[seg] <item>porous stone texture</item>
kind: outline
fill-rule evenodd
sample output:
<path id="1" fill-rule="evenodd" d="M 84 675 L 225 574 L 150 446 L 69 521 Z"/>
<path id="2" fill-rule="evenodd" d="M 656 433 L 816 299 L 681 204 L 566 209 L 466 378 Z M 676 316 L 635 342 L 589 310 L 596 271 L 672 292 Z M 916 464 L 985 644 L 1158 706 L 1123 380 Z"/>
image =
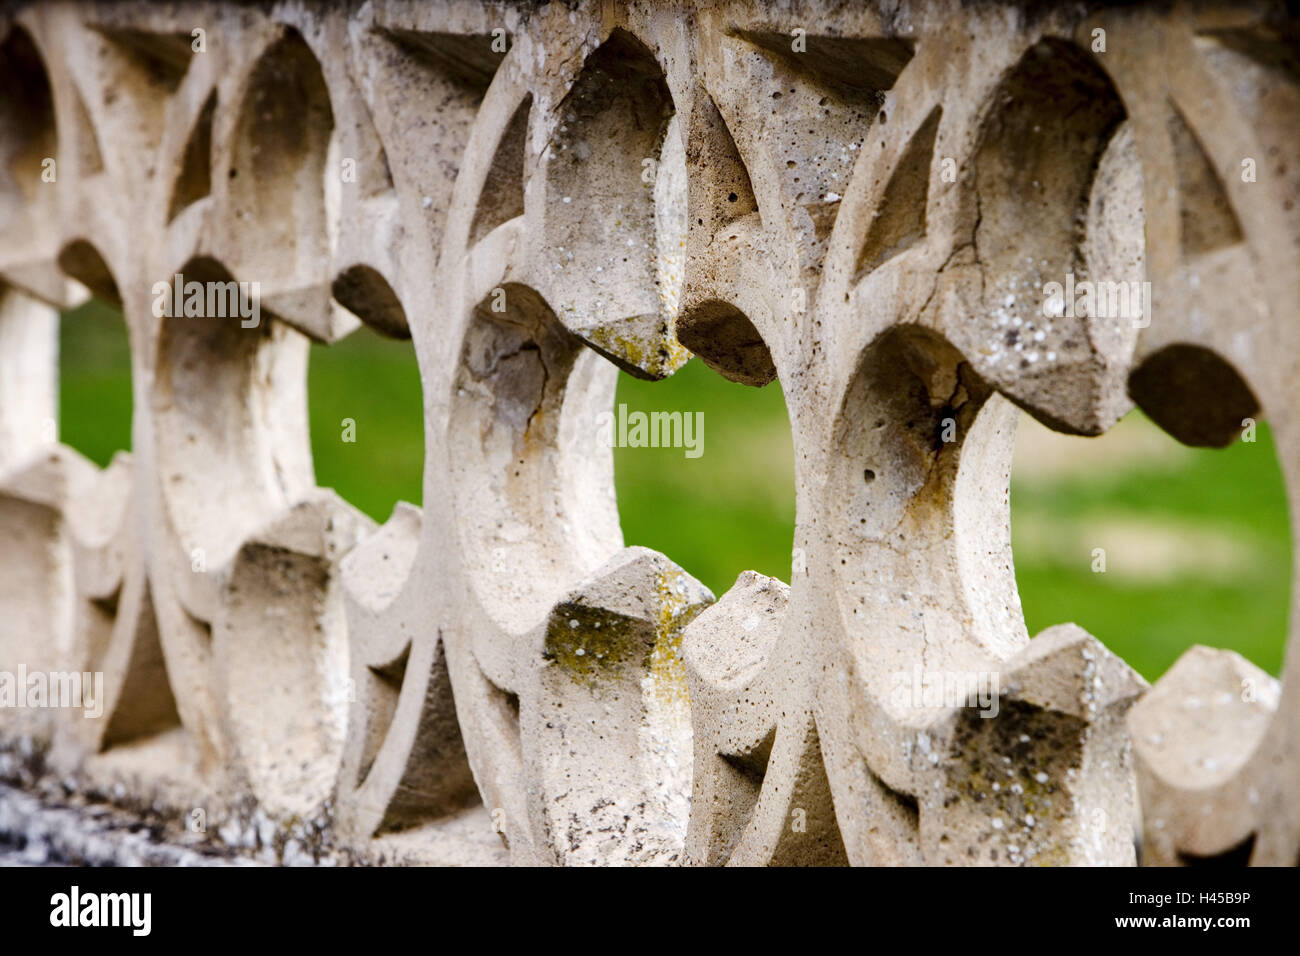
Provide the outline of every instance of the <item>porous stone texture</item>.
<path id="1" fill-rule="evenodd" d="M 251 860 L 231 854 L 202 853 L 176 842 L 169 842 L 156 822 L 151 827 L 133 816 L 108 806 L 92 804 L 76 799 L 65 805 L 50 803 L 52 794 L 42 793 L 40 799 L 21 790 L 0 786 L 0 867 L 81 866 L 198 866 L 253 865 Z M 172 834 L 173 841 L 183 839 L 182 834 Z"/>
<path id="2" fill-rule="evenodd" d="M 1282 4 L 760 3 L 182 2 L 10 3 L 0 10 L 0 671 L 103 673 L 102 716 L 71 708 L 0 708 L 0 736 L 15 757 L 4 778 L 38 792 L 97 796 L 267 862 L 656 864 L 1135 864 L 1223 857 L 1290 865 L 1300 858 L 1300 653 L 1289 654 L 1279 682 L 1225 651 L 1191 650 L 1154 688 L 1073 624 L 1027 634 L 1012 568 L 1007 488 L 1017 408 L 1060 432 L 1098 435 L 1136 403 L 1178 440 L 1205 446 L 1233 442 L 1247 418 L 1268 417 L 1293 502 L 1300 494 L 1300 427 L 1293 410 L 1300 370 L 1300 27 Z M 733 382 L 783 387 L 797 452 L 794 569 L 789 583 L 747 572 L 718 600 L 663 554 L 623 546 L 605 428 L 619 368 L 648 380 L 668 377 L 693 354 Z M 381 527 L 315 481 L 307 436 L 307 344 L 336 342 L 364 324 L 414 344 L 424 395 L 424 508 L 400 503 Z M 123 307 L 133 354 L 132 450 L 101 470 L 56 439 L 57 311 L 92 295 Z M 258 321 L 211 301 L 178 316 L 158 307 L 177 283 L 255 283 Z M 50 831 L 38 807 L 6 797 L 7 830 Z"/>

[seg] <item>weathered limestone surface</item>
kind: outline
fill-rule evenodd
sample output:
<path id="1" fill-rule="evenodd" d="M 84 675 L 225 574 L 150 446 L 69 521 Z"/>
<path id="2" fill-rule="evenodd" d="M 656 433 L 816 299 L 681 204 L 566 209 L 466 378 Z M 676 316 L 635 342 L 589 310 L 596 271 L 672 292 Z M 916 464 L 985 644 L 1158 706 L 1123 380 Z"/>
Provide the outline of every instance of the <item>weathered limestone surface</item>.
<path id="1" fill-rule="evenodd" d="M 0 672 L 103 672 L 102 717 L 69 708 L 0 708 L 7 777 L 104 795 L 274 860 L 600 864 L 1135 864 L 1172 864 L 1228 853 L 1266 865 L 1300 859 L 1300 653 L 1292 646 L 1280 683 L 1228 653 L 1194 647 L 1154 688 L 1073 624 L 1027 634 L 1012 571 L 1007 490 L 1017 407 L 1065 433 L 1100 434 L 1136 402 L 1180 441 L 1225 446 L 1253 416 L 1271 421 L 1293 503 L 1300 491 L 1300 208 L 1300 24 L 1280 4 L 777 3 L 182 3 L 25 3 L 0 8 Z M 747 572 L 717 600 L 670 557 L 623 545 L 601 413 L 611 409 L 617 368 L 651 380 L 670 376 L 693 353 L 729 380 L 784 388 L 795 442 L 797 521 L 790 583 Z M 424 392 L 424 509 L 400 504 L 381 528 L 314 480 L 306 423 L 307 343 L 337 341 L 363 324 L 414 341 Z M 133 449 L 102 471 L 56 440 L 57 312 L 91 294 L 122 306 L 133 350 Z M 159 314 L 177 274 L 187 283 L 255 282 L 260 320 L 207 306 L 194 315 Z M 1150 283 L 1146 309 L 1081 308 L 1046 287 L 1064 283 Z"/>

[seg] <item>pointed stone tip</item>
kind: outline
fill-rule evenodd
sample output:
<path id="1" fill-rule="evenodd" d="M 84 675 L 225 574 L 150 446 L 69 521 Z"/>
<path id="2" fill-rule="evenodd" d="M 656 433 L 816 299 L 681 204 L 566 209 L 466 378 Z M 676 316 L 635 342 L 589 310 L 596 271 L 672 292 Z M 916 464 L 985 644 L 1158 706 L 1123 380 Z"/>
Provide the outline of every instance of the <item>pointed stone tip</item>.
<path id="1" fill-rule="evenodd" d="M 632 617 L 641 617 L 657 613 L 661 605 L 677 606 L 680 610 L 711 605 L 715 599 L 710 590 L 678 565 L 661 553 L 642 546 L 631 546 L 618 551 L 583 581 L 572 589 L 561 604 L 595 607 Z"/>
<path id="2" fill-rule="evenodd" d="M 570 327 L 571 331 L 595 351 L 635 378 L 648 381 L 658 381 L 671 376 L 689 361 L 693 354 L 680 343 L 659 314 L 645 314 L 625 318 L 588 327 Z"/>
<path id="3" fill-rule="evenodd" d="M 1141 676 L 1097 639 L 1076 624 L 1066 622 L 1044 630 L 1013 658 L 1009 666 L 1009 694 L 1050 709 L 1086 718 L 1117 704 L 1132 703 L 1150 687 Z"/>

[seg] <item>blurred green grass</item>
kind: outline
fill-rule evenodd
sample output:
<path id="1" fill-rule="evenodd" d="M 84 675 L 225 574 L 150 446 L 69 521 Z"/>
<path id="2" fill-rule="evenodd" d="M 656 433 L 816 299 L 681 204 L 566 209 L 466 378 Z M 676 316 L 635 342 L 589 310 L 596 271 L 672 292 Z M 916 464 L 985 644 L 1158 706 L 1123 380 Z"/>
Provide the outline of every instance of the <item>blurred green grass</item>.
<path id="1" fill-rule="evenodd" d="M 116 451 L 129 449 L 131 441 L 132 396 L 129 341 L 121 313 L 97 300 L 92 300 L 62 316 L 59 331 L 60 367 L 59 411 L 59 433 L 62 440 L 102 467 L 106 466 Z"/>
<path id="2" fill-rule="evenodd" d="M 1257 442 L 1218 450 L 1191 450 L 1174 465 L 1144 467 L 1140 462 L 1105 473 L 1094 471 L 1049 482 L 1012 480 L 1012 529 L 1017 578 L 1030 633 L 1071 620 L 1097 636 L 1152 681 L 1194 642 L 1235 649 L 1274 675 L 1280 670 L 1288 606 L 1291 552 L 1285 492 L 1268 428 L 1261 425 Z M 753 389 L 729 383 L 695 360 L 665 382 L 647 383 L 621 374 L 616 401 L 632 410 L 704 412 L 704 454 L 691 460 L 680 449 L 620 448 L 615 451 L 616 482 L 625 541 L 662 551 L 720 595 L 748 568 L 789 580 L 794 518 L 793 457 L 789 425 L 779 384 Z M 421 388 L 412 347 L 364 329 L 330 347 L 312 345 L 309 373 L 310 431 L 317 478 L 382 523 L 398 499 L 420 504 L 423 455 Z M 94 302 L 69 314 L 61 325 L 61 432 L 63 439 L 103 466 L 118 448 L 129 448 L 131 405 L 129 352 L 121 316 Z M 1252 560 L 1243 565 L 1160 580 L 1091 571 L 1088 551 L 1070 554 L 1028 546 L 1028 530 L 1077 534 L 1094 523 L 1155 520 L 1216 533 L 1239 543 Z M 356 443 L 341 441 L 344 418 L 356 421 Z"/>
<path id="3" fill-rule="evenodd" d="M 793 448 L 784 400 L 778 382 L 760 389 L 730 383 L 693 358 L 669 380 L 648 383 L 620 372 L 616 403 L 626 403 L 629 411 L 703 412 L 702 455 L 688 459 L 681 448 L 615 448 L 615 478 L 625 544 L 646 546 L 665 553 L 720 597 L 746 568 L 789 581 L 794 522 Z"/>
<path id="4" fill-rule="evenodd" d="M 1233 649 L 1276 676 L 1280 671 L 1286 634 L 1292 555 L 1285 488 L 1270 429 L 1261 421 L 1254 442 L 1238 441 L 1224 449 L 1185 449 L 1176 464 L 1144 467 L 1140 462 L 1107 474 L 1092 473 L 1043 485 L 1013 481 L 1011 495 L 1013 548 L 1022 603 L 1031 634 L 1055 623 L 1071 620 L 1089 630 L 1151 681 L 1164 672 L 1187 647 L 1197 643 Z M 1094 574 L 1087 551 L 1068 561 L 1029 558 L 1021 544 L 1026 524 L 1046 518 L 1061 526 L 1083 526 L 1130 520 L 1145 528 L 1154 521 L 1234 543 L 1249 561 L 1222 562 L 1223 554 L 1199 554 L 1204 571 L 1155 582 L 1114 573 Z M 1140 411 L 1133 411 L 1134 425 L 1158 431 Z M 1189 536 L 1188 547 L 1196 547 L 1198 538 Z M 1103 437 L 1076 442 L 1105 442 Z"/>
<path id="5" fill-rule="evenodd" d="M 311 446 L 319 486 L 330 487 L 379 522 L 385 522 L 399 499 L 421 505 L 424 445 L 422 391 L 412 342 L 388 339 L 365 327 L 332 346 L 312 344 L 308 372 Z M 355 442 L 342 441 L 344 418 L 355 421 Z"/>

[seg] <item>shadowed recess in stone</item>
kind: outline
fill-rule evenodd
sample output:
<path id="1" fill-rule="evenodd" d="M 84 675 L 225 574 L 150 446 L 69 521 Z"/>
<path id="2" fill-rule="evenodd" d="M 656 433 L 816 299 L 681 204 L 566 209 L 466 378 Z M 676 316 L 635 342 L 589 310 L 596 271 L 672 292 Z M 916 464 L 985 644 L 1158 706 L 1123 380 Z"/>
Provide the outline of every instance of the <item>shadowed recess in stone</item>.
<path id="1" fill-rule="evenodd" d="M 475 91 L 480 98 L 485 93 L 502 59 L 502 53 L 493 49 L 495 38 L 488 34 L 441 33 L 389 27 L 380 31 L 427 66 L 440 72 L 459 85 Z"/>
<path id="2" fill-rule="evenodd" d="M 1253 852 L 1256 836 L 1252 834 L 1243 841 L 1230 849 L 1216 855 L 1206 856 L 1199 856 L 1189 853 L 1179 853 L 1179 860 L 1182 865 L 1192 867 L 1212 867 L 1226 869 L 1237 869 L 1247 865 Z"/>
<path id="3" fill-rule="evenodd" d="M 688 319 L 679 322 L 677 330 L 678 341 L 693 352 L 714 371 L 739 384 L 761 387 L 775 380 L 777 373 L 770 351 L 755 327 L 739 309 L 727 302 L 714 300 L 701 303 L 692 310 Z"/>
<path id="4" fill-rule="evenodd" d="M 914 45 L 910 40 L 898 37 L 847 37 L 816 35 L 802 36 L 804 50 L 795 51 L 790 33 L 739 30 L 734 33 L 780 60 L 791 69 L 804 74 L 839 98 L 849 100 L 875 101 L 881 92 L 890 88 L 913 55 Z"/>
<path id="5" fill-rule="evenodd" d="M 1212 351 L 1194 344 L 1172 344 L 1147 358 L 1129 374 L 1128 390 L 1133 400 L 1163 428 L 1179 440 L 1189 445 L 1204 447 L 1224 447 L 1240 437 L 1245 419 L 1258 416 L 1261 407 L 1252 390 L 1233 367 Z"/>
<path id="6" fill-rule="evenodd" d="M 913 136 L 897 165 L 883 196 L 879 212 L 871 224 L 859 255 L 855 280 L 859 280 L 868 272 L 920 241 L 925 236 L 925 212 L 927 207 L 935 138 L 942 115 L 942 107 L 936 107 Z"/>
<path id="7" fill-rule="evenodd" d="M 327 298 L 326 279 L 320 270 L 327 251 L 324 179 L 327 149 L 335 125 L 330 95 L 316 58 L 298 31 L 289 29 L 261 55 L 251 75 L 238 114 L 233 150 L 226 171 L 228 196 L 242 237 L 239 260 L 230 267 L 240 280 L 261 282 L 263 296 L 293 295 L 304 289 L 307 299 L 276 302 L 275 309 L 288 320 L 312 329 Z"/>
<path id="8" fill-rule="evenodd" d="M 1261 23 L 1252 28 L 1238 29 L 1210 29 L 1199 32 L 1198 44 L 1202 42 L 1218 43 L 1224 47 L 1239 53 L 1270 69 L 1282 72 L 1292 84 L 1300 83 L 1300 23 L 1293 20 L 1271 23 Z"/>
<path id="9" fill-rule="evenodd" d="M 692 171 L 688 181 L 687 207 L 688 227 L 688 288 L 675 328 L 678 342 L 698 355 L 710 368 L 732 381 L 750 385 L 765 385 L 777 376 L 767 345 L 750 320 L 738 306 L 720 297 L 719 280 L 727 276 L 733 258 L 743 255 L 749 236 L 762 225 L 751 179 L 728 127 L 711 97 L 702 94 L 693 110 L 687 147 L 687 161 Z"/>
<path id="10" fill-rule="evenodd" d="M 671 334 L 681 282 L 682 247 L 685 239 L 684 164 L 680 134 L 676 132 L 674 105 L 663 72 L 651 51 L 627 31 L 617 28 L 585 61 L 581 72 L 558 109 L 564 120 L 552 134 L 545 153 L 547 201 L 542 268 L 564 280 L 554 304 L 563 324 L 624 370 L 641 378 L 660 379 L 675 371 L 688 357 Z"/>
<path id="11" fill-rule="evenodd" d="M 0 46 L 0 201 L 4 202 L 0 212 L 9 213 L 8 204 L 21 200 L 31 201 L 42 186 L 43 159 L 57 155 L 57 142 L 53 98 L 45 66 L 28 32 L 20 27 L 14 27 Z"/>
<path id="12" fill-rule="evenodd" d="M 989 103 L 974 158 L 975 218 L 969 251 L 978 272 L 983 313 L 979 322 L 954 327 L 952 338 L 982 374 L 1051 428 L 1093 435 L 1107 428 L 1122 413 L 1112 388 L 1099 388 L 1099 380 L 1116 377 L 1132 343 L 1131 322 L 1079 316 L 1063 307 L 1057 315 L 1048 314 L 1044 304 L 1046 283 L 1065 284 L 1068 275 L 1115 282 L 1141 280 L 1145 276 L 1129 261 L 1104 266 L 1093 276 L 1087 253 L 1089 209 L 1101 161 L 1126 113 L 1113 83 L 1091 55 L 1071 42 L 1044 38 L 1031 46 L 1003 79 Z M 1122 228 L 1134 234 L 1140 251 L 1141 220 Z M 979 328 L 982 343 L 968 338 Z"/>
<path id="13" fill-rule="evenodd" d="M 1242 241 L 1242 231 L 1219 177 L 1199 141 L 1176 106 L 1171 102 L 1168 127 L 1175 155 L 1179 194 L 1183 201 L 1180 213 L 1180 234 L 1183 255 L 1190 257 L 1202 255 Z"/>
<path id="14" fill-rule="evenodd" d="M 160 85 L 170 92 L 176 92 L 190 65 L 193 52 L 193 36 L 188 32 L 164 33 L 101 26 L 96 29 L 119 48 L 151 82 Z"/>
<path id="15" fill-rule="evenodd" d="M 58 265 L 67 275 L 81 283 L 97 298 L 119 309 L 122 303 L 116 280 L 99 251 L 89 241 L 77 240 L 62 248 L 58 257 Z"/>
<path id="16" fill-rule="evenodd" d="M 501 137 L 488 172 L 483 191 L 470 231 L 470 243 L 475 243 L 497 226 L 524 213 L 525 150 L 533 95 L 528 94 L 516 110 Z"/>
<path id="17" fill-rule="evenodd" d="M 73 89 L 74 134 L 76 141 L 76 158 L 81 175 L 92 175 L 103 171 L 103 158 L 98 133 L 90 116 L 80 91 Z"/>
<path id="18" fill-rule="evenodd" d="M 124 666 L 125 674 L 113 705 L 109 723 L 103 732 L 102 745 L 104 749 L 180 729 L 181 722 L 160 641 L 156 616 L 146 586 L 138 598 L 133 593 L 124 596 L 141 602 L 136 614 L 136 631 L 130 644 L 130 657 Z M 116 603 L 113 610 L 115 616 L 120 613 L 121 607 Z"/>
<path id="19" fill-rule="evenodd" d="M 168 216 L 169 221 L 190 205 L 208 195 L 211 190 L 211 148 L 212 124 L 218 98 L 214 91 L 206 100 L 195 122 L 186 145 L 181 166 L 173 189 Z"/>
<path id="20" fill-rule="evenodd" d="M 827 36 L 805 29 L 792 33 L 740 29 L 730 31 L 735 56 L 748 56 L 764 80 L 762 104 L 774 115 L 785 118 L 776 148 L 789 156 L 781 183 L 792 217 L 795 230 L 802 234 L 802 267 L 819 271 L 826 244 L 837 219 L 847 182 L 841 172 L 849 156 L 859 148 L 874 121 L 887 122 L 887 114 L 879 108 L 915 53 L 913 40 L 900 37 L 857 37 Z"/>
<path id="21" fill-rule="evenodd" d="M 710 236 L 739 219 L 756 214 L 758 207 L 749 173 L 740 155 L 735 140 L 711 97 L 702 92 L 692 112 L 687 151 L 687 160 L 691 170 L 689 185 L 688 216 L 695 216 L 692 225 L 709 226 Z"/>
<path id="22" fill-rule="evenodd" d="M 388 283 L 378 271 L 366 265 L 358 264 L 345 269 L 335 279 L 332 285 L 332 294 L 337 301 L 368 325 L 383 334 L 393 338 L 410 339 L 410 333 L 405 313 L 400 301 Z"/>
<path id="23" fill-rule="evenodd" d="M 410 648 L 408 642 L 399 658 L 385 664 L 367 665 L 373 685 L 369 690 L 373 702 L 367 713 L 363 747 L 358 770 L 357 785 L 363 784 L 372 767 L 375 758 L 394 717 L 400 691 L 406 672 Z"/>

